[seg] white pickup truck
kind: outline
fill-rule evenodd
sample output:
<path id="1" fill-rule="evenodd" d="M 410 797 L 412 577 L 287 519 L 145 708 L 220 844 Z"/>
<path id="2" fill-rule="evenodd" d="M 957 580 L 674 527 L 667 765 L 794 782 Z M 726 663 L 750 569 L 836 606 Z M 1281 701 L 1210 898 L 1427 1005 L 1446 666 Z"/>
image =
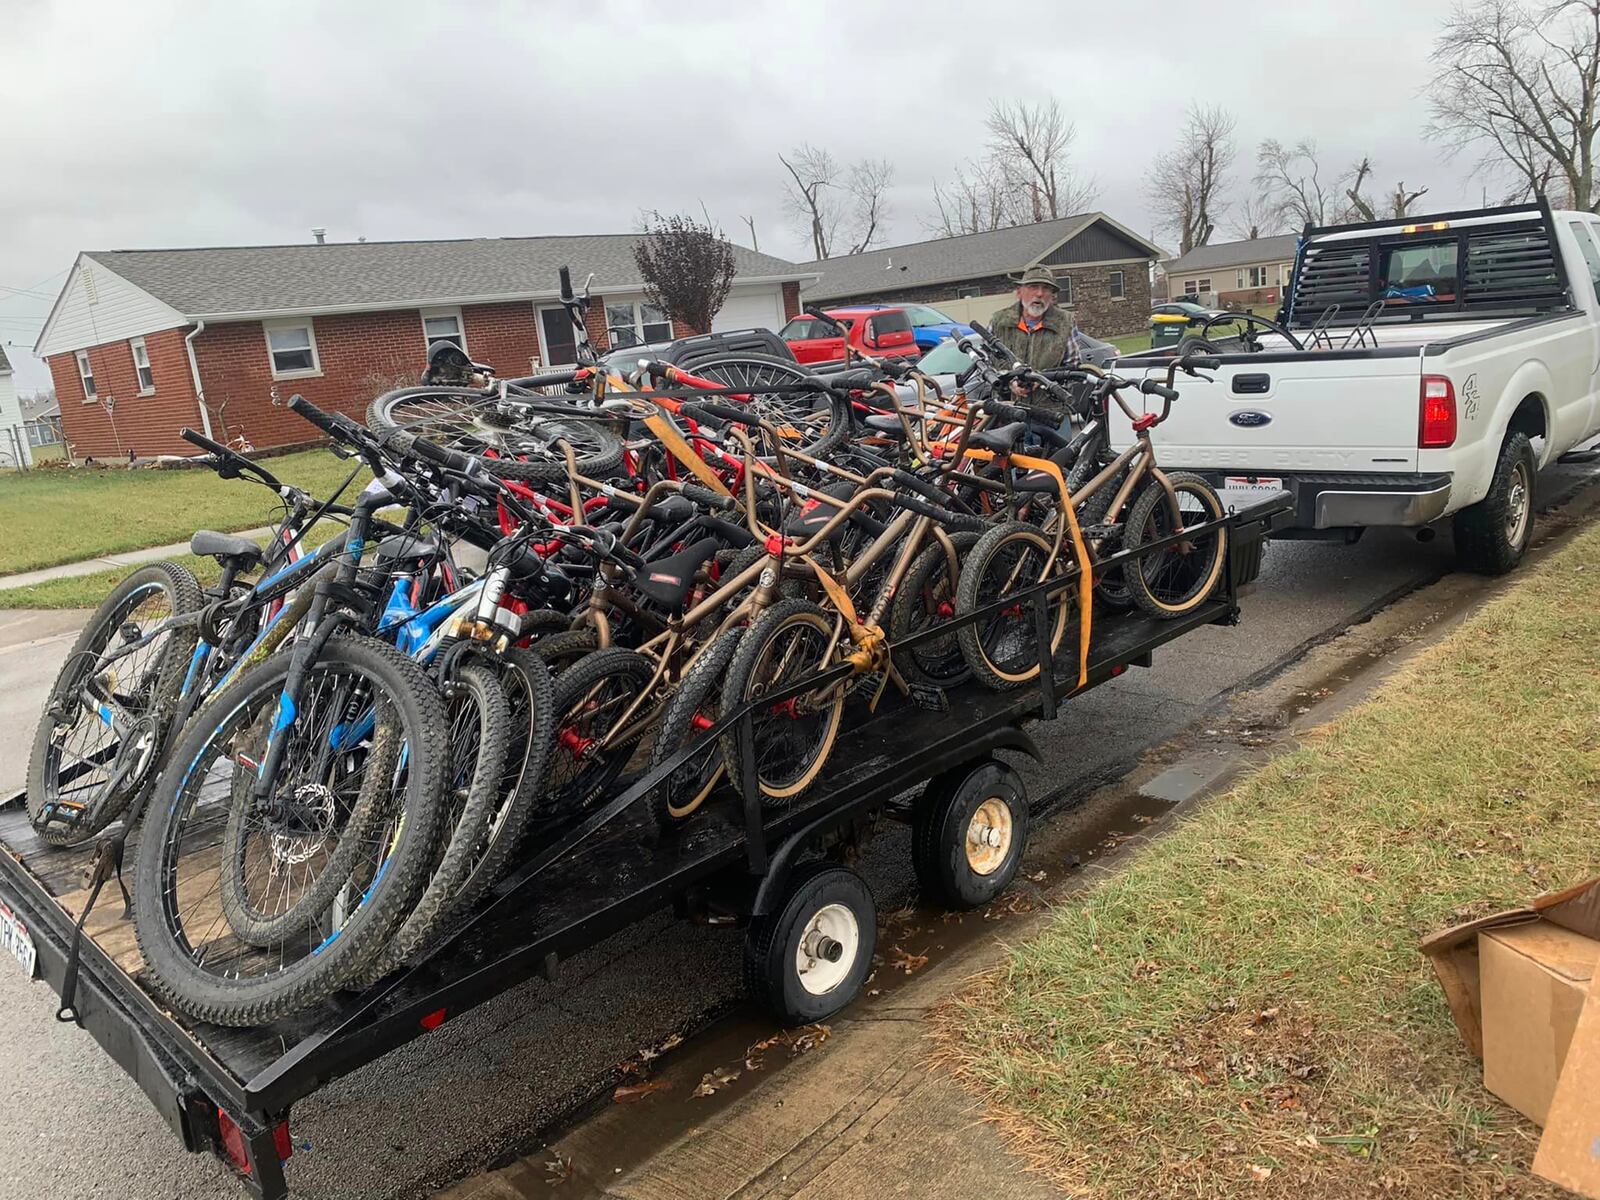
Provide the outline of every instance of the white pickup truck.
<path id="1" fill-rule="evenodd" d="M 1292 527 L 1278 536 L 1356 538 L 1366 526 L 1406 526 L 1430 537 L 1432 523 L 1453 516 L 1458 557 L 1467 568 L 1497 574 L 1515 567 L 1530 537 L 1536 471 L 1559 458 L 1585 459 L 1595 452 L 1570 452 L 1600 432 L 1600 215 L 1552 210 L 1543 204 L 1308 230 L 1300 241 L 1293 280 L 1277 322 L 1253 325 L 1240 336 L 1210 342 L 1223 364 L 1208 380 L 1179 376 L 1181 397 L 1154 435 L 1162 467 L 1198 471 L 1218 486 L 1288 490 L 1297 501 Z M 1158 374 L 1171 350 L 1122 357 L 1114 369 L 1133 375 L 1141 364 Z M 1124 418 L 1111 434 L 1120 449 L 1132 438 Z"/>

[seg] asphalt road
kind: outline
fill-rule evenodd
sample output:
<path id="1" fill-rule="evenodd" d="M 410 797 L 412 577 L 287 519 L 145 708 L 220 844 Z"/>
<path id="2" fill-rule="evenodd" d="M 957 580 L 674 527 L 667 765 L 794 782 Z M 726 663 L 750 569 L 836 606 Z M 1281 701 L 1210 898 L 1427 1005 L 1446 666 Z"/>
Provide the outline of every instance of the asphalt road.
<path id="1" fill-rule="evenodd" d="M 675 1029 L 694 1025 L 738 1002 L 740 949 L 737 932 L 681 924 L 663 915 L 643 922 L 563 965 L 557 981 L 524 984 L 327 1088 L 295 1109 L 292 1125 L 298 1150 L 287 1172 L 294 1195 L 319 1200 L 380 1200 L 426 1194 L 524 1142 L 586 1096 L 609 1067 Z M 1153 669 L 1132 671 L 1071 703 L 1057 722 L 1033 727 L 1045 761 L 1025 768 L 1031 794 L 1072 796 L 1119 775 L 1147 748 L 1185 729 L 1228 691 L 1279 665 L 1299 648 L 1360 618 L 1392 596 L 1449 571 L 1453 553 L 1448 533 L 1427 544 L 1396 532 L 1371 534 L 1356 546 L 1282 542 L 1271 546 L 1261 580 L 1246 598 L 1241 626 L 1204 628 L 1157 652 Z M 0 1163 L 0 1200 L 48 1195 L 56 1200 L 108 1196 L 155 1200 L 238 1194 L 225 1173 L 211 1160 L 186 1154 L 140 1093 L 85 1034 L 53 1021 L 54 996 L 0 962 L 0 1102 L 8 1133 Z M 50 676 L 70 646 L 75 621 L 70 614 L 0 614 L 0 786 L 21 785 L 28 739 Z M 882 906 L 897 906 L 912 893 L 903 839 L 887 835 L 875 842 L 867 869 Z M 1600 474 L 1560 467 L 1540 479 L 1544 503 L 1557 502 Z"/>

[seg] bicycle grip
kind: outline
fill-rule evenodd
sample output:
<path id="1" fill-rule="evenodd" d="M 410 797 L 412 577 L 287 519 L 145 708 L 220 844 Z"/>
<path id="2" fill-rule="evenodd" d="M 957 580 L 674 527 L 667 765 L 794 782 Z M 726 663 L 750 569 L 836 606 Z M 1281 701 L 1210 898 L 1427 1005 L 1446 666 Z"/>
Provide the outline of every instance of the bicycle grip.
<path id="1" fill-rule="evenodd" d="M 574 297 L 569 266 L 559 267 L 559 281 L 560 299 L 569 300 Z"/>
<path id="2" fill-rule="evenodd" d="M 232 452 L 229 448 L 198 432 L 189 427 L 185 427 L 180 430 L 180 436 L 192 444 L 213 454 L 226 457 L 232 456 Z"/>
<path id="3" fill-rule="evenodd" d="M 1179 364 L 1180 368 L 1191 372 L 1195 370 L 1213 370 L 1220 369 L 1221 365 L 1220 356 L 1212 355 L 1188 355 L 1181 359 Z"/>
<path id="4" fill-rule="evenodd" d="M 682 496 L 698 505 L 721 511 L 730 511 L 737 507 L 733 497 L 715 492 L 708 488 L 692 484 L 686 484 L 679 490 Z"/>
<path id="5" fill-rule="evenodd" d="M 335 416 L 319 408 L 297 393 L 289 398 L 286 406 L 294 413 L 325 432 L 331 437 L 342 438 L 344 431 L 336 421 Z"/>
<path id="6" fill-rule="evenodd" d="M 997 420 L 1008 422 L 1027 421 L 1029 417 L 1029 410 L 1022 406 L 1013 405 L 992 400 L 983 403 L 984 410 Z"/>
<path id="7" fill-rule="evenodd" d="M 1147 378 L 1141 381 L 1138 389 L 1145 394 L 1158 396 L 1170 402 L 1178 399 L 1179 395 L 1177 390 L 1160 383 L 1156 380 Z"/>
<path id="8" fill-rule="evenodd" d="M 949 529 L 965 532 L 984 533 L 991 527 L 980 518 L 966 516 L 925 501 L 917 496 L 896 495 L 893 503 L 897 506 L 930 518 Z"/>

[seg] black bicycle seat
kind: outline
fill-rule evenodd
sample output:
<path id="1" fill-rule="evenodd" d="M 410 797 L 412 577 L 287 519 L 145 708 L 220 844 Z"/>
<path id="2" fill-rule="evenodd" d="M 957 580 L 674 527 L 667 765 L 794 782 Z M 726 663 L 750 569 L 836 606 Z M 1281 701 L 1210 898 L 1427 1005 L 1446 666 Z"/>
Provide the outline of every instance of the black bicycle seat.
<path id="1" fill-rule="evenodd" d="M 986 429 L 971 435 L 968 445 L 1000 453 L 1008 452 L 1025 436 L 1028 427 L 1026 422 L 1019 421 Z"/>

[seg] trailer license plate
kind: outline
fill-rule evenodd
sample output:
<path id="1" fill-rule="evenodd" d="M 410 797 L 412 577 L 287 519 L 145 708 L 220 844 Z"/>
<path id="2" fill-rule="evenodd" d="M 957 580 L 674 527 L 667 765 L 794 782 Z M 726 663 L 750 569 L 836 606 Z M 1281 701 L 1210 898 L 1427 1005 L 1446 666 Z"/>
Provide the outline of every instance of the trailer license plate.
<path id="1" fill-rule="evenodd" d="M 1254 491 L 1266 493 L 1273 493 L 1283 490 L 1282 477 L 1250 476 L 1226 476 L 1224 487 L 1229 490 L 1246 491 Z"/>
<path id="2" fill-rule="evenodd" d="M 0 902 L 0 945 L 18 961 L 28 978 L 32 979 L 36 974 L 37 953 L 32 939 L 26 927 L 4 904 Z"/>

